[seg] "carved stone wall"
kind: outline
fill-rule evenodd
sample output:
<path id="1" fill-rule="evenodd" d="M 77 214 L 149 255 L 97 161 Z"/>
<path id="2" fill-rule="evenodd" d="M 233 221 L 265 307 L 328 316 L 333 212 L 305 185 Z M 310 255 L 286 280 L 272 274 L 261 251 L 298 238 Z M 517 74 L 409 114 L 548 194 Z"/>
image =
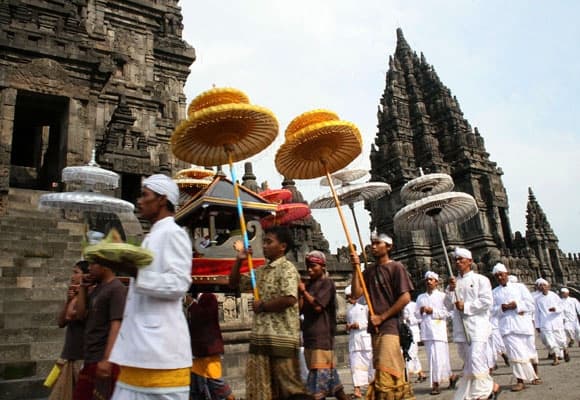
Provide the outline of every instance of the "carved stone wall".
<path id="1" fill-rule="evenodd" d="M 87 163 L 93 148 L 98 148 L 97 161 L 105 167 L 120 173 L 147 175 L 165 168 L 170 171 L 184 166 L 173 157 L 168 147 L 169 138 L 176 124 L 185 117 L 185 98 L 183 88 L 195 55 L 194 49 L 182 40 L 182 15 L 176 1 L 86 0 L 49 0 L 24 2 L 0 1 L 0 90 L 2 94 L 2 113 L 0 137 L 0 170 L 10 169 L 11 140 L 14 99 L 19 91 L 63 97 L 69 99 L 69 109 L 67 114 L 66 149 L 62 155 L 63 166 Z M 5 190 L 7 185 L 0 180 L 0 191 Z"/>

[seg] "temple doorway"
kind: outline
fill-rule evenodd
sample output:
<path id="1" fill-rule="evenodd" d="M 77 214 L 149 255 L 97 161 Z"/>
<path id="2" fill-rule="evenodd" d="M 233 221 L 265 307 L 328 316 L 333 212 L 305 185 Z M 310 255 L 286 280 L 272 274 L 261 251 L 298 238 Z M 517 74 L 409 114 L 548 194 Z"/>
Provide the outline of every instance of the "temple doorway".
<path id="1" fill-rule="evenodd" d="M 10 186 L 14 187 L 44 190 L 56 189 L 60 181 L 61 170 L 65 166 L 68 123 L 69 98 L 65 97 L 48 95 L 19 90 L 17 96 L 12 138 L 10 178 Z"/>

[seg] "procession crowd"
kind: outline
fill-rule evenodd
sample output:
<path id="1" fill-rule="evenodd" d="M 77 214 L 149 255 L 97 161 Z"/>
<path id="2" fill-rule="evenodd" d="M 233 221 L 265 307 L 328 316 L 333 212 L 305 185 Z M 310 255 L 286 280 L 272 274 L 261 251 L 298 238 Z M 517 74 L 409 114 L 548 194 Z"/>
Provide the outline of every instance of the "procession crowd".
<path id="1" fill-rule="evenodd" d="M 492 270 L 498 285 L 494 290 L 488 278 L 472 270 L 473 261 L 470 250 L 458 247 L 453 254 L 458 275 L 443 283 L 435 272 L 429 271 L 424 275 L 426 292 L 411 300 L 414 287 L 404 266 L 389 257 L 394 242 L 387 234 L 372 233 L 371 248 L 375 262 L 358 274 L 359 258 L 351 254 L 354 272 L 351 284 L 345 291 L 349 305 L 346 316 L 346 328 L 349 333 L 349 359 L 355 393 L 346 394 L 337 371 L 334 344 L 337 322 L 336 286 L 326 271 L 326 257 L 321 251 L 311 251 L 304 257 L 309 279 L 302 281 L 296 266 L 284 256 L 293 246 L 291 232 L 280 225 L 265 230 L 263 253 L 268 262 L 251 276 L 240 273 L 241 267 L 252 251 L 239 245 L 229 279 L 231 288 L 254 291 L 252 324 L 246 370 L 246 398 L 255 400 L 290 399 L 358 398 L 396 400 L 414 398 L 411 379 L 430 380 L 432 395 L 440 394 L 444 384 L 455 391 L 455 400 L 496 399 L 502 391 L 491 375 L 500 355 L 511 365 L 516 382 L 510 390 L 522 391 L 529 385 L 541 384 L 535 340 L 537 330 L 555 365 L 570 358 L 566 347 L 580 340 L 580 304 L 563 288 L 560 297 L 551 291 L 548 281 L 538 278 L 533 295 L 524 284 L 511 280 L 507 267 L 499 263 Z M 175 223 L 173 216 L 179 195 L 177 185 L 167 176 L 154 175 L 144 180 L 138 205 L 141 216 L 153 224 L 141 247 L 153 253 L 153 262 L 141 268 L 130 262 L 133 252 L 100 242 L 94 245 L 103 249 L 75 265 L 67 300 L 59 317 L 59 325 L 66 328 L 66 340 L 60 362 L 61 373 L 53 388 L 51 399 L 112 399 L 116 400 L 161 399 L 235 399 L 232 391 L 223 378 L 221 360 L 224 351 L 216 296 L 191 286 L 191 241 L 187 233 Z M 452 336 L 464 364 L 461 376 L 452 374 L 449 358 L 448 321 L 452 323 Z M 413 334 L 413 343 L 401 349 L 401 324 L 408 324 Z M 419 342 L 423 342 L 428 364 L 424 371 L 417 355 Z M 110 257 L 111 249 L 126 252 L 123 264 Z M 117 277 L 118 272 L 130 276 L 128 290 Z M 306 374 L 300 374 L 301 356 L 305 366 Z"/>

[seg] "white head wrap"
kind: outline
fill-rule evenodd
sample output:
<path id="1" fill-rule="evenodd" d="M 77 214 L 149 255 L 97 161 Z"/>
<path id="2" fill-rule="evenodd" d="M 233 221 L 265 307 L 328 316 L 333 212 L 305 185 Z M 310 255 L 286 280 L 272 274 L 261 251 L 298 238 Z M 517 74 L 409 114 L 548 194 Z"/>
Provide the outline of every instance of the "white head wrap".
<path id="1" fill-rule="evenodd" d="M 350 296 L 352 293 L 352 289 L 351 285 L 349 285 L 345 288 L 344 293 L 345 291 L 345 296 Z"/>
<path id="2" fill-rule="evenodd" d="M 143 182 L 143 187 L 147 188 L 156 193 L 160 195 L 164 195 L 168 198 L 166 199 L 175 206 L 179 205 L 178 204 L 179 196 L 179 189 L 176 183 L 169 177 L 165 175 L 160 174 L 156 174 L 146 178 Z"/>
<path id="3" fill-rule="evenodd" d="M 381 233 L 379 234 L 378 232 L 374 231 L 371 234 L 371 242 L 376 241 L 380 241 L 384 242 L 389 245 L 392 245 L 393 243 L 393 239 L 389 236 L 387 234 Z"/>
<path id="4" fill-rule="evenodd" d="M 458 247 L 455 248 L 454 255 L 456 257 L 461 257 L 463 258 L 472 260 L 472 253 L 468 250 L 464 248 Z"/>
<path id="5" fill-rule="evenodd" d="M 508 278 L 509 282 L 512 283 L 517 283 L 518 281 L 518 280 L 517 276 L 513 275 L 509 275 Z"/>
<path id="6" fill-rule="evenodd" d="M 439 281 L 439 275 L 436 273 L 432 271 L 427 271 L 425 274 L 424 278 L 425 280 L 431 278 L 436 280 Z"/>
<path id="7" fill-rule="evenodd" d="M 566 288 L 564 287 L 560 289 L 560 292 L 563 293 L 569 293 L 569 289 Z"/>
<path id="8" fill-rule="evenodd" d="M 549 285 L 549 282 L 546 280 L 542 278 L 540 278 L 536 280 L 535 283 L 537 286 L 542 285 Z"/>
<path id="9" fill-rule="evenodd" d="M 508 272 L 506 267 L 505 265 L 501 263 L 498 263 L 493 267 L 492 274 L 503 273 L 501 272 L 506 273 Z"/>

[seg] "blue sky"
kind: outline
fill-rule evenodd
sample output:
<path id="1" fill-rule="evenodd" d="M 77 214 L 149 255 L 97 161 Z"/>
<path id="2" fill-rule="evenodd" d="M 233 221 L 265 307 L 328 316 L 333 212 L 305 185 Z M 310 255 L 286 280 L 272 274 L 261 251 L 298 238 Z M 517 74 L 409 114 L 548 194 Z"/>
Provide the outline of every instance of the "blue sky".
<path id="1" fill-rule="evenodd" d="M 335 111 L 341 118 L 355 123 L 363 134 L 364 152 L 348 167 L 370 169 L 369 150 L 377 131 L 376 109 L 384 89 L 389 56 L 395 51 L 396 27 L 401 27 L 409 44 L 417 53 L 422 52 L 444 83 L 458 99 L 465 116 L 483 135 L 490 156 L 504 171 L 503 181 L 508 193 L 512 231 L 524 231 L 527 189 L 530 185 L 560 240 L 560 247 L 566 252 L 580 252 L 580 236 L 577 228 L 580 217 L 580 124 L 578 120 L 580 84 L 580 25 L 577 21 L 580 3 L 573 1 L 401 1 L 369 0 L 362 2 L 336 0 L 312 1 L 245 0 L 236 2 L 180 2 L 183 11 L 184 37 L 197 51 L 197 60 L 192 66 L 185 90 L 188 101 L 214 85 L 235 87 L 245 92 L 253 103 L 271 109 L 279 119 L 280 133 L 274 144 L 250 159 L 260 181 L 267 180 L 272 188 L 280 187 L 282 178 L 274 168 L 274 154 L 283 141 L 283 132 L 290 121 L 302 112 L 316 108 L 325 108 Z M 320 222 L 332 250 L 346 243 L 335 210 L 314 210 L 313 215 Z M 309 201 L 328 190 L 315 180 L 297 181 L 298 187 Z M 359 221 L 368 237 L 368 217 L 360 204 L 356 207 Z M 239 176 L 244 170 L 241 162 L 236 165 Z"/>

